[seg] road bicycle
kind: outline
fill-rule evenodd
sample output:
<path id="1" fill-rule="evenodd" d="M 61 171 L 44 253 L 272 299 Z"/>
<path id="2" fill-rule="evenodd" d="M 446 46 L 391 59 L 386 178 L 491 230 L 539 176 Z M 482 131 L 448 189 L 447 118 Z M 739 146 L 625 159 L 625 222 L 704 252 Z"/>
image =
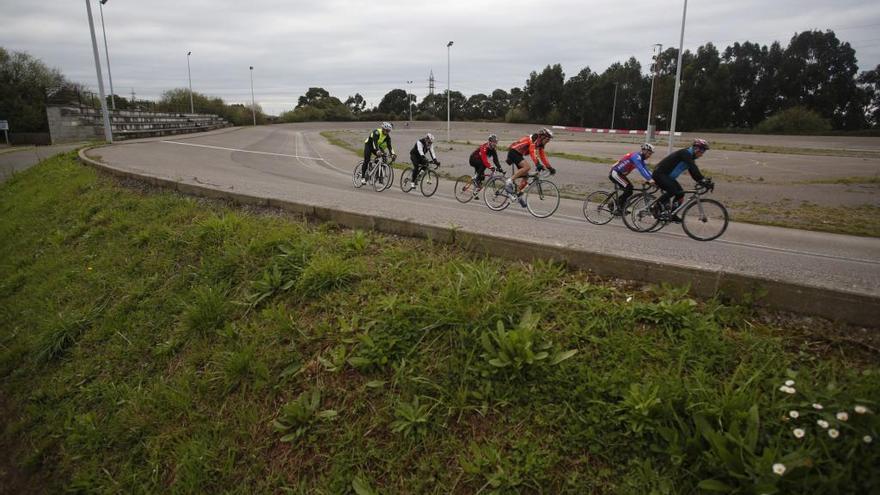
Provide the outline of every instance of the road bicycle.
<path id="1" fill-rule="evenodd" d="M 623 206 L 619 204 L 619 199 L 623 192 L 623 188 L 616 184 L 613 193 L 606 190 L 598 190 L 591 193 L 585 198 L 582 209 L 585 219 L 591 223 L 597 225 L 603 225 L 608 223 L 616 216 L 621 216 L 627 226 L 634 230 L 636 230 L 627 223 L 628 216 L 624 213 L 628 211 Z M 655 186 L 644 183 L 640 188 L 636 188 L 634 194 L 631 198 L 640 197 L 644 201 L 653 201 L 654 197 L 653 192 L 657 190 Z M 631 204 L 628 199 L 627 204 Z M 637 201 L 634 205 L 639 204 Z"/>
<path id="2" fill-rule="evenodd" d="M 368 164 L 367 171 L 365 178 L 367 183 L 372 185 L 377 192 L 381 192 L 392 186 L 394 176 L 392 167 L 393 159 L 389 162 L 386 155 L 379 155 Z M 358 188 L 362 187 L 361 176 L 363 161 L 359 161 L 353 171 L 352 179 L 355 187 Z"/>
<path id="3" fill-rule="evenodd" d="M 421 192 L 425 197 L 430 197 L 436 192 L 439 182 L 439 177 L 435 170 L 440 166 L 436 161 L 431 161 L 420 169 L 419 173 L 413 182 L 412 177 L 413 167 L 407 167 L 401 172 L 400 183 L 400 187 L 403 192 L 408 193 L 418 185 Z"/>
<path id="4" fill-rule="evenodd" d="M 628 202 L 627 211 L 634 226 L 641 232 L 656 232 L 670 223 L 681 223 L 685 233 L 694 240 L 703 241 L 710 241 L 719 237 L 725 232 L 729 222 L 729 215 L 723 204 L 716 200 L 703 198 L 704 195 L 714 190 L 714 184 L 710 181 L 705 181 L 696 185 L 694 189 L 682 191 L 688 198 L 677 207 L 671 211 L 666 204 L 660 203 L 658 198 L 646 203 L 643 199 L 634 197 Z"/>
<path id="5" fill-rule="evenodd" d="M 559 188 L 554 183 L 544 178 L 550 174 L 546 169 L 540 172 L 531 173 L 526 176 L 526 186 L 517 194 L 511 194 L 505 188 L 506 180 L 502 177 L 496 177 L 485 183 L 484 201 L 489 208 L 494 211 L 500 211 L 508 207 L 511 201 L 516 201 L 518 197 L 524 197 L 528 211 L 537 218 L 545 218 L 550 216 L 558 209 L 560 202 Z"/>
<path id="6" fill-rule="evenodd" d="M 484 176 L 482 182 L 477 182 L 478 175 L 475 173 L 472 175 L 463 175 L 458 178 L 455 183 L 454 195 L 459 202 L 463 203 L 467 203 L 474 199 L 477 199 L 483 190 L 485 185 L 495 178 L 499 178 L 505 180 L 506 176 L 502 167 L 501 166 L 491 169 L 490 174 Z"/>

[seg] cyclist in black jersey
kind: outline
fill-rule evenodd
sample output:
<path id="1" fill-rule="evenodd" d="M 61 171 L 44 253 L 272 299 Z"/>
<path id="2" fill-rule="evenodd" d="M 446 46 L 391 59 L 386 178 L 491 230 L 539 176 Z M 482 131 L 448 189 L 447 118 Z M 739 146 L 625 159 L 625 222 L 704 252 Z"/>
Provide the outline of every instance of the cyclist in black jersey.
<path id="1" fill-rule="evenodd" d="M 440 163 L 437 157 L 433 146 L 434 136 L 429 133 L 422 138 L 417 140 L 410 152 L 410 157 L 413 165 L 412 178 L 413 185 L 416 183 L 417 177 L 421 170 L 431 162 L 436 163 L 439 167 Z M 428 159 L 429 154 L 431 159 Z"/>
<path id="2" fill-rule="evenodd" d="M 686 170 L 696 182 L 701 183 L 707 180 L 700 171 L 695 162 L 699 158 L 709 149 L 709 143 L 702 139 L 696 139 L 690 147 L 677 150 L 660 161 L 653 172 L 652 177 L 655 182 L 664 192 L 657 201 L 656 205 L 668 206 L 669 199 L 674 196 L 675 200 L 669 211 L 673 211 L 682 203 L 684 196 L 683 190 L 676 178 Z M 654 215 L 659 215 L 660 211 L 654 211 Z M 679 221 L 673 215 L 672 221 Z"/>

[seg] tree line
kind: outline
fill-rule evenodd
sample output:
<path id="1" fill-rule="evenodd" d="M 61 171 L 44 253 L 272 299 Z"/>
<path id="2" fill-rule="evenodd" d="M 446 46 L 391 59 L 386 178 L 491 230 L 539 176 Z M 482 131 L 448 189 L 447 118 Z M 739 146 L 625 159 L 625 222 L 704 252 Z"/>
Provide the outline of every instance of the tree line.
<path id="1" fill-rule="evenodd" d="M 777 114 L 817 119 L 817 127 L 841 130 L 858 130 L 880 127 L 880 65 L 871 70 L 859 73 L 855 51 L 849 43 L 840 41 L 833 31 L 812 30 L 795 34 L 784 49 L 778 41 L 768 46 L 750 42 L 735 43 L 722 51 L 710 42 L 693 52 L 686 50 L 682 57 L 682 78 L 677 126 L 678 130 L 753 129 Z M 449 93 L 452 119 L 542 123 L 603 128 L 611 127 L 615 85 L 618 91 L 613 125 L 619 128 L 642 129 L 646 128 L 652 78 L 656 75 L 652 112 L 658 129 L 668 129 L 671 118 L 678 49 L 668 48 L 653 59 L 654 63 L 645 70 L 635 58 L 613 64 L 600 74 L 586 67 L 567 79 L 560 64 L 548 65 L 540 72 L 532 71 L 522 88 L 496 89 L 489 94 L 479 93 L 467 97 L 457 90 Z M 376 107 L 367 109 L 362 96 L 357 93 L 343 102 L 322 88 L 310 88 L 293 110 L 280 114 L 281 121 L 406 119 L 411 109 L 416 120 L 446 119 L 447 92 L 429 95 L 419 102 L 411 100 L 404 89 L 394 89 L 387 93 Z"/>
<path id="2" fill-rule="evenodd" d="M 789 130 L 818 131 L 831 129 L 849 131 L 880 128 L 880 66 L 860 73 L 854 49 L 848 42 L 841 42 L 833 31 L 808 30 L 794 35 L 785 48 L 778 41 L 768 45 L 739 41 L 721 51 L 712 42 L 683 53 L 681 92 L 677 124 L 678 131 L 757 129 L 772 132 Z M 645 129 L 652 81 L 656 75 L 652 111 L 657 129 L 668 129 L 671 118 L 678 50 L 670 47 L 655 57 L 651 67 L 643 68 L 635 58 L 616 63 L 599 73 L 586 66 L 568 79 L 560 64 L 548 65 L 542 70 L 531 72 L 523 86 L 466 96 L 457 90 L 449 93 L 451 116 L 456 120 L 524 122 L 605 128 L 611 126 L 615 87 L 617 94 L 613 123 L 617 128 Z M 48 102 L 73 102 L 96 105 L 96 97 L 83 87 L 25 53 L 9 52 L 0 47 L 0 119 L 11 120 L 18 131 L 47 131 L 45 107 Z M 402 89 L 392 89 L 371 109 L 359 92 L 343 101 L 319 87 L 313 87 L 297 100 L 297 106 L 275 118 L 267 115 L 257 106 L 257 122 L 348 121 L 402 120 L 412 115 L 417 120 L 445 120 L 447 113 L 447 92 L 431 94 L 419 101 Z M 185 87 L 166 91 L 157 101 L 131 100 L 115 94 L 117 110 L 135 109 L 181 113 L 189 112 L 189 91 Z M 193 93 L 195 112 L 217 114 L 236 125 L 252 124 L 251 105 L 229 104 L 219 98 Z"/>

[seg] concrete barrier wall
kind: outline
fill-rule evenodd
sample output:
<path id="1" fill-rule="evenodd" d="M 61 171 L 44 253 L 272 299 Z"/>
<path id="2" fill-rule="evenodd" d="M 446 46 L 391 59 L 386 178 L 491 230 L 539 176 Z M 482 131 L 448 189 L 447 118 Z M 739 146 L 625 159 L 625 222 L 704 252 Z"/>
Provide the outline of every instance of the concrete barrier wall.
<path id="1" fill-rule="evenodd" d="M 361 213 L 330 208 L 292 201 L 261 197 L 214 189 L 208 187 L 141 175 L 109 166 L 86 156 L 87 148 L 79 151 L 80 161 L 116 176 L 138 180 L 160 187 L 191 195 L 232 201 L 239 204 L 273 207 L 316 220 L 334 222 L 344 227 L 375 230 L 386 233 L 426 239 L 459 246 L 470 251 L 519 261 L 552 260 L 602 276 L 659 284 L 689 285 L 693 294 L 702 297 L 711 297 L 720 294 L 737 299 L 758 294 L 762 296 L 757 303 L 771 308 L 818 316 L 850 324 L 877 327 L 880 320 L 880 298 L 858 293 L 816 287 L 728 272 L 708 270 L 689 266 L 654 262 L 557 246 L 550 249 L 539 243 L 512 238 L 503 238 L 447 226 L 424 224 L 415 221 L 376 217 Z"/>
<path id="2" fill-rule="evenodd" d="M 219 116 L 211 114 L 179 114 L 119 110 L 111 112 L 111 125 L 115 139 L 126 139 L 205 131 L 226 127 L 231 125 Z M 103 138 L 103 118 L 99 110 L 89 107 L 82 107 L 74 105 L 54 105 L 46 107 L 52 144 L 84 141 Z"/>

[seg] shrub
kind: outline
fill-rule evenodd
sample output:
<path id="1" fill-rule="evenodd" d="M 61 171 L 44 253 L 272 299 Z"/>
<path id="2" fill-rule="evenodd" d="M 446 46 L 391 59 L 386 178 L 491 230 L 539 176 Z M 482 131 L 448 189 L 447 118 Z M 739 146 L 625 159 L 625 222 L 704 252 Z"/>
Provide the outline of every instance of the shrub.
<path id="1" fill-rule="evenodd" d="M 528 122 L 528 114 L 523 108 L 519 107 L 514 107 L 509 110 L 505 116 L 505 122 L 510 123 L 524 123 Z"/>
<path id="2" fill-rule="evenodd" d="M 823 118 L 817 113 L 803 106 L 796 106 L 777 113 L 771 116 L 762 122 L 755 128 L 757 132 L 771 134 L 805 134 L 831 131 L 831 126 L 828 120 Z"/>

